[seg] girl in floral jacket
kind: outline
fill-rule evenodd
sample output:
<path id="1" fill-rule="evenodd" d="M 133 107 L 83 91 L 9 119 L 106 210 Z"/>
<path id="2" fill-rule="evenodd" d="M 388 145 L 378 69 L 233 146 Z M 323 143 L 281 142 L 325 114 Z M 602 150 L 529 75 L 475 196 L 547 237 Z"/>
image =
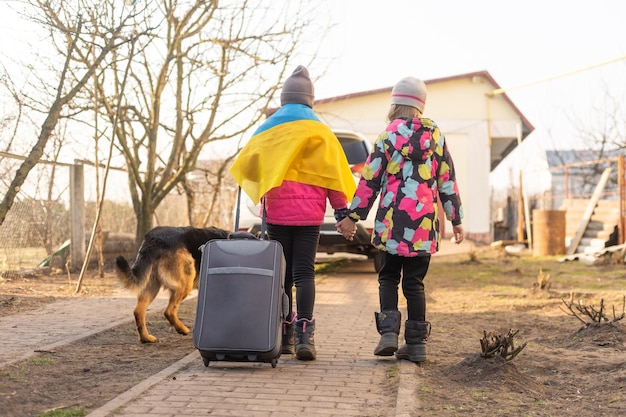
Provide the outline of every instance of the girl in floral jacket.
<path id="1" fill-rule="evenodd" d="M 448 150 L 445 139 L 434 121 L 422 117 L 426 96 L 426 87 L 422 81 L 408 76 L 393 86 L 389 117 L 390 123 L 377 139 L 367 160 L 347 216 L 337 224 L 337 230 L 350 240 L 357 221 L 366 218 L 379 193 L 380 201 L 376 214 L 372 243 L 380 250 L 381 266 L 379 273 L 379 294 L 381 313 L 375 312 L 377 330 L 382 336 L 373 354 L 381 356 L 392 356 L 417 362 L 426 360 L 426 341 L 430 331 L 430 324 L 425 317 L 426 310 L 423 280 L 428 270 L 431 255 L 437 252 L 440 245 L 439 200 L 448 220 L 452 222 L 454 237 L 457 244 L 465 238 L 461 221 L 463 214 L 452 158 Z M 398 350 L 398 339 L 401 323 L 401 314 L 398 308 L 398 287 L 400 283 L 407 302 L 408 318 L 405 323 L 405 344 Z"/>

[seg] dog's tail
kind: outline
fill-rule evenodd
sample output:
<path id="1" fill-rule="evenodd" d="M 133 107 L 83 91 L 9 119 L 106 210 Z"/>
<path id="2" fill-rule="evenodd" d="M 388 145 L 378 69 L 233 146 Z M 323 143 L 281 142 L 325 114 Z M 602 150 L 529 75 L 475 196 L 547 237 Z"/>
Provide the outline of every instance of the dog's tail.
<path id="1" fill-rule="evenodd" d="M 127 260 L 124 256 L 118 256 L 116 259 L 116 265 L 117 275 L 119 280 L 124 288 L 134 291 L 138 291 L 139 289 L 143 288 L 148 274 L 143 271 L 136 271 L 132 268 Z"/>

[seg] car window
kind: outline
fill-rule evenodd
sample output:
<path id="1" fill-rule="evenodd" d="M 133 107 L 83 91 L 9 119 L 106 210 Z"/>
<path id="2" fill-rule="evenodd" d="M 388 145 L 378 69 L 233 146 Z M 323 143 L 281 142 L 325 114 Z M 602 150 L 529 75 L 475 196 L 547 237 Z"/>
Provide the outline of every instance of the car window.
<path id="1" fill-rule="evenodd" d="M 343 148 L 346 155 L 348 161 L 350 165 L 354 165 L 363 163 L 367 158 L 369 154 L 366 143 L 358 138 L 344 137 L 339 136 L 339 140 Z"/>

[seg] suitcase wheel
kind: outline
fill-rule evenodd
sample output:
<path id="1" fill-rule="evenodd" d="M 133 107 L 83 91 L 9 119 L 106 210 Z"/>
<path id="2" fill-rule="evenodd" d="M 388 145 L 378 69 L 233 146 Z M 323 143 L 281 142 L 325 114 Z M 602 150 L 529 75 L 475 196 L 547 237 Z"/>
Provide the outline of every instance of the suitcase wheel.
<path id="1" fill-rule="evenodd" d="M 273 359 L 272 358 L 271 363 L 272 368 L 276 368 L 277 364 L 277 359 Z"/>
<path id="2" fill-rule="evenodd" d="M 203 360 L 204 366 L 207 367 L 208 367 L 210 362 L 208 358 L 204 357 L 202 358 Z"/>

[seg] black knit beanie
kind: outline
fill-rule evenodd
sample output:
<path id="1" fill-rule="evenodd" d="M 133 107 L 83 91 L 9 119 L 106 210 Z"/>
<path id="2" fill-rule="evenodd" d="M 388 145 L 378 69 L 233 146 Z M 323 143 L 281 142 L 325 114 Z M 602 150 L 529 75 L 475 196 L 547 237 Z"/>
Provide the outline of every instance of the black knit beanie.
<path id="1" fill-rule="evenodd" d="M 292 74 L 288 77 L 284 83 L 281 95 L 281 105 L 290 104 L 303 104 L 312 108 L 314 99 L 314 89 L 312 81 L 310 79 L 308 70 L 304 66 L 299 65 Z"/>

